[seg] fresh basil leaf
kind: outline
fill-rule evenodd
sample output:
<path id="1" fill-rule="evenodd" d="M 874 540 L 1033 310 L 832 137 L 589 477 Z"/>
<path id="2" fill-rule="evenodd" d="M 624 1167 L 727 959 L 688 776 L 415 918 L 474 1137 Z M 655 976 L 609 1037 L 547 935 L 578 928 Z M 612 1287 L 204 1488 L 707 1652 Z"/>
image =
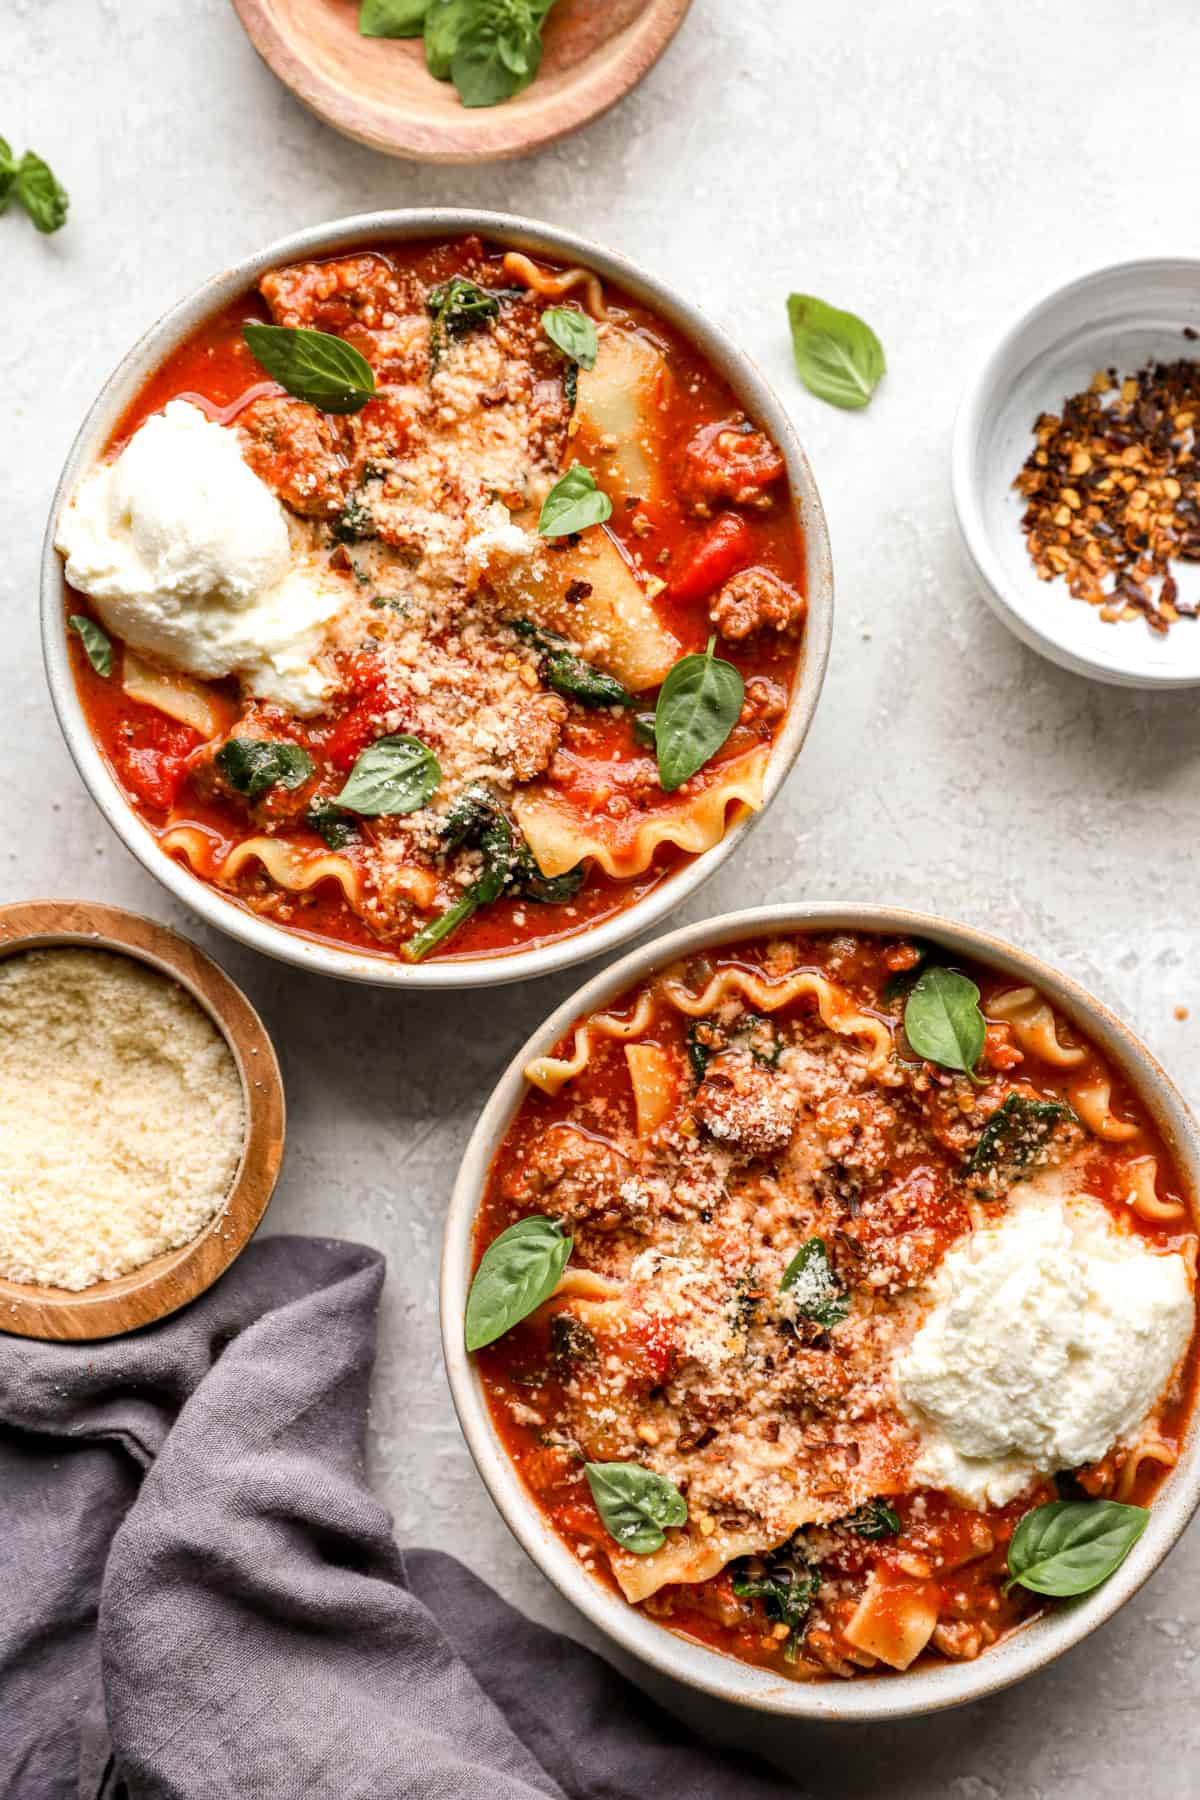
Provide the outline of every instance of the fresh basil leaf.
<path id="1" fill-rule="evenodd" d="M 1022 1517 L 1013 1535 L 1008 1552 L 1009 1579 L 1005 1591 L 1017 1583 L 1034 1592 L 1061 1598 L 1090 1592 L 1109 1578 L 1121 1565 L 1146 1528 L 1149 1518 L 1148 1509 L 1107 1500 L 1087 1501 L 1053 1501 L 1037 1507 Z"/>
<path id="2" fill-rule="evenodd" d="M 540 66 L 542 51 L 540 34 L 535 26 L 520 27 L 506 26 L 488 15 L 465 27 L 460 34 L 452 62 L 451 78 L 465 108 L 474 109 L 491 107 L 512 99 L 533 81 Z"/>
<path id="3" fill-rule="evenodd" d="M 651 749 L 656 748 L 656 735 L 655 714 L 651 712 L 637 712 L 631 720 L 632 735 L 636 744 Z"/>
<path id="4" fill-rule="evenodd" d="M 732 1579 L 733 1593 L 740 1598 L 760 1599 L 769 1620 L 790 1627 L 784 1657 L 790 1662 L 795 1661 L 813 1600 L 820 1588 L 820 1571 L 810 1560 L 802 1534 L 796 1534 L 788 1543 L 766 1556 L 740 1559 L 733 1566 Z M 751 1573 L 751 1568 L 760 1568 L 762 1573 Z"/>
<path id="5" fill-rule="evenodd" d="M 898 1513 L 883 1499 L 873 1498 L 855 1510 L 836 1521 L 836 1528 L 856 1535 L 868 1541 L 879 1541 L 898 1534 L 902 1531 L 902 1522 Z"/>
<path id="6" fill-rule="evenodd" d="M 361 816 L 393 816 L 411 813 L 426 805 L 442 780 L 441 766 L 433 753 L 420 739 L 408 734 L 383 736 L 360 754 L 343 789 L 335 798 L 335 804 Z"/>
<path id="7" fill-rule="evenodd" d="M 337 336 L 301 327 L 285 327 L 250 321 L 243 326 L 243 337 L 254 358 L 275 381 L 293 395 L 329 413 L 352 414 L 361 410 L 376 393 L 375 379 L 369 364 L 357 349 Z"/>
<path id="8" fill-rule="evenodd" d="M 980 991 L 973 981 L 956 971 L 937 965 L 923 971 L 910 992 L 904 1011 L 904 1032 L 915 1055 L 949 1069 L 971 1075 L 983 1051 L 987 1026 L 978 1004 Z"/>
<path id="9" fill-rule="evenodd" d="M 474 1352 L 497 1340 L 528 1316 L 550 1296 L 570 1258 L 573 1241 L 554 1220 L 539 1214 L 519 1220 L 499 1235 L 485 1251 L 470 1287 L 465 1320 L 466 1350 Z"/>
<path id="10" fill-rule="evenodd" d="M 7 140 L 0 136 L 0 213 L 7 209 L 15 187 L 18 165 Z"/>
<path id="11" fill-rule="evenodd" d="M 429 72 L 439 80 L 449 80 L 454 55 L 462 29 L 479 4 L 479 0 L 430 0 L 425 19 L 424 40 L 426 63 Z"/>
<path id="12" fill-rule="evenodd" d="M 606 1529 L 619 1545 L 636 1555 L 652 1554 L 664 1545 L 666 1528 L 683 1526 L 688 1518 L 687 1502 L 673 1483 L 635 1462 L 586 1463 L 585 1471 L 595 1504 Z"/>
<path id="13" fill-rule="evenodd" d="M 615 706 L 628 707 L 635 704 L 634 698 L 616 678 L 588 663 L 571 651 L 567 640 L 524 619 L 512 621 L 512 629 L 539 652 L 539 669 L 543 679 L 556 691 L 587 706 L 598 707 Z"/>
<path id="14" fill-rule="evenodd" d="M 341 808 L 324 796 L 318 796 L 310 803 L 306 816 L 306 824 L 319 835 L 330 850 L 338 852 L 357 839 L 359 834 L 354 819 Z"/>
<path id="15" fill-rule="evenodd" d="M 23 157 L 17 169 L 14 189 L 17 200 L 22 204 L 38 231 L 48 235 L 62 227 L 66 220 L 69 206 L 69 197 L 44 160 L 30 150 Z"/>
<path id="16" fill-rule="evenodd" d="M 415 38 L 423 35 L 426 15 L 429 9 L 430 0 L 361 0 L 358 27 L 361 35 L 388 38 Z"/>
<path id="17" fill-rule="evenodd" d="M 97 674 L 106 679 L 110 677 L 113 665 L 113 649 L 110 639 L 100 626 L 86 615 L 72 613 L 68 620 L 69 628 L 78 634 L 91 665 Z"/>
<path id="18" fill-rule="evenodd" d="M 780 1291 L 791 1295 L 791 1304 L 797 1314 L 827 1331 L 846 1319 L 850 1310 L 850 1296 L 838 1282 L 831 1267 L 826 1244 L 821 1237 L 812 1237 L 804 1243 L 789 1262 L 781 1278 Z"/>
<path id="19" fill-rule="evenodd" d="M 548 337 L 571 361 L 586 370 L 594 369 L 599 350 L 599 342 L 595 324 L 586 313 L 571 307 L 550 308 L 542 314 L 542 327 Z"/>
<path id="20" fill-rule="evenodd" d="M 301 787 L 313 776 L 315 765 L 307 750 L 292 743 L 250 738 L 229 738 L 214 755 L 216 764 L 233 789 L 253 802 L 276 785 L 292 791 Z"/>
<path id="21" fill-rule="evenodd" d="M 592 472 L 578 463 L 565 473 L 550 491 L 543 504 L 539 518 L 538 530 L 542 536 L 549 538 L 570 536 L 608 520 L 612 513 L 611 500 L 599 489 Z"/>
<path id="22" fill-rule="evenodd" d="M 882 344 L 868 325 L 853 313 L 839 310 L 811 295 L 791 294 L 787 303 L 795 363 L 801 381 L 818 397 L 846 410 L 866 407 L 887 369 Z"/>
<path id="23" fill-rule="evenodd" d="M 695 773 L 725 744 L 741 713 L 744 696 L 744 679 L 733 665 L 714 656 L 715 636 L 710 637 L 705 653 L 686 656 L 673 666 L 660 691 L 655 714 L 655 738 L 660 785 L 666 793 L 674 791 Z"/>
<path id="24" fill-rule="evenodd" d="M 1077 1122 L 1071 1109 L 1062 1102 L 1038 1100 L 1013 1091 L 992 1115 L 984 1127 L 974 1151 L 965 1166 L 964 1174 L 975 1192 L 984 1197 L 996 1197 L 1021 1176 L 1044 1162 L 1051 1143 L 1064 1125 Z"/>

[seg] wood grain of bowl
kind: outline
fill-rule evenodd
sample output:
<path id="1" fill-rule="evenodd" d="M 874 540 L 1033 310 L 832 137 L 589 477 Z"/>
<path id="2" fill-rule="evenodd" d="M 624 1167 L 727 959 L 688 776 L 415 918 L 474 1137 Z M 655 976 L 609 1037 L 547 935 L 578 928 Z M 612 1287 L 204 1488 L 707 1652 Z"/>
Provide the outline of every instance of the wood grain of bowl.
<path id="1" fill-rule="evenodd" d="M 457 164 L 513 159 L 554 142 L 599 116 L 637 85 L 661 55 L 687 13 L 692 0 L 559 0 L 544 28 L 544 56 L 537 79 L 517 98 L 493 108 L 466 109 L 451 84 L 428 75 L 421 41 L 363 38 L 357 30 L 358 0 L 233 0 L 233 5 L 256 50 L 278 79 L 329 126 L 374 149 L 411 160 Z"/>
<path id="2" fill-rule="evenodd" d="M 199 949 L 162 925 L 123 910 L 89 902 L 35 901 L 0 907 L 0 959 L 32 949 L 54 947 L 97 949 L 130 956 L 178 983 L 214 1023 L 226 1041 L 241 1079 L 245 1108 L 245 1136 L 240 1160 L 225 1202 L 199 1236 L 117 1279 L 99 1282 L 79 1292 L 0 1279 L 0 1330 L 19 1336 L 66 1341 L 87 1341 L 115 1336 L 154 1323 L 188 1303 L 212 1285 L 244 1249 L 265 1214 L 282 1161 L 285 1131 L 284 1087 L 273 1046 L 261 1020 L 239 988 Z"/>

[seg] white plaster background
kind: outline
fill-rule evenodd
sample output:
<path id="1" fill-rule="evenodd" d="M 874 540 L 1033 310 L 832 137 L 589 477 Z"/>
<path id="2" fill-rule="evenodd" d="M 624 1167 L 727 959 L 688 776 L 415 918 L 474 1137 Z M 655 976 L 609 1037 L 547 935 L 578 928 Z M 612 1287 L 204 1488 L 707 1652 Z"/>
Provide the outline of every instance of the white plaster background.
<path id="1" fill-rule="evenodd" d="M 684 915 L 697 918 L 761 898 L 867 898 L 935 908 L 994 929 L 1063 966 L 1121 1008 L 1197 1100 L 1200 999 L 1195 967 L 1200 715 L 1193 697 L 1153 698 L 1095 686 L 1054 669 L 1014 641 L 971 590 L 947 492 L 949 428 L 968 362 L 1033 291 L 1107 258 L 1196 247 L 1200 119 L 1195 88 L 1200 19 L 1192 0 L 699 0 L 674 45 L 636 96 L 571 141 L 520 164 L 447 171 L 393 162 L 338 138 L 301 110 L 256 60 L 226 0 L 0 0 L 0 133 L 49 157 L 73 196 L 70 228 L 45 241 L 14 213 L 0 221 L 0 595 L 4 630 L 0 669 L 0 899 L 84 895 L 133 906 L 193 933 L 242 981 L 272 1027 L 289 1080 L 290 1148 L 269 1228 L 349 1235 L 382 1247 L 390 1259 L 372 1423 L 372 1472 L 404 1540 L 454 1550 L 528 1612 L 585 1638 L 589 1631 L 526 1561 L 495 1514 L 460 1443 L 437 1346 L 435 1268 L 443 1205 L 476 1108 L 518 1041 L 574 984 L 569 977 L 479 999 L 401 999 L 304 978 L 207 933 L 144 874 L 102 825 L 61 744 L 43 686 L 36 620 L 37 560 L 48 500 L 69 441 L 100 380 L 150 320 L 224 263 L 295 227 L 371 207 L 457 202 L 524 211 L 601 237 L 690 293 L 758 358 L 790 404 L 829 509 L 839 595 L 833 662 L 812 738 L 771 819 Z M 665 1700 L 729 1739 L 762 1749 L 820 1795 L 1036 1800 L 1150 1787 L 1158 1800 L 1185 1800 L 1197 1791 L 1200 1537 L 1195 1531 L 1118 1621 L 1044 1677 L 953 1715 L 889 1728 L 781 1727 L 657 1686 Z M 869 413 L 841 414 L 811 399 L 791 375 L 783 307 L 793 286 L 862 312 L 883 338 L 892 370 Z"/>

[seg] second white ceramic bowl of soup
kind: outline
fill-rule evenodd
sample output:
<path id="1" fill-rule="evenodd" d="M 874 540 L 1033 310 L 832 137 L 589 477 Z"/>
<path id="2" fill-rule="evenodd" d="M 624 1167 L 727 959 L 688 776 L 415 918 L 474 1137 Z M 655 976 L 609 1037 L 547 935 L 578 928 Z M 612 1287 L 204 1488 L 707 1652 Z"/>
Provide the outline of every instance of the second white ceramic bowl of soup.
<path id="1" fill-rule="evenodd" d="M 630 953 L 566 1000 L 515 1055 L 479 1119 L 465 1155 L 447 1216 L 441 1271 L 441 1321 L 444 1355 L 456 1410 L 474 1461 L 504 1520 L 537 1567 L 599 1629 L 659 1672 L 720 1698 L 774 1714 L 834 1721 L 892 1719 L 941 1710 L 999 1691 L 1049 1664 L 1101 1626 L 1140 1588 L 1177 1541 L 1200 1502 L 1200 1442 L 1193 1417 L 1178 1461 L 1154 1497 L 1146 1530 L 1115 1575 L 1081 1599 L 1055 1603 L 970 1661 L 919 1662 L 904 1673 L 861 1674 L 852 1679 L 791 1680 L 672 1633 L 582 1568 L 572 1549 L 554 1531 L 523 1484 L 496 1430 L 475 1360 L 464 1348 L 464 1318 L 475 1262 L 474 1229 L 494 1160 L 530 1087 L 524 1070 L 534 1058 L 548 1056 L 574 1023 L 605 1008 L 640 982 L 681 959 L 741 941 L 791 933 L 863 933 L 917 939 L 954 957 L 985 965 L 1016 986 L 1032 986 L 1120 1072 L 1145 1107 L 1173 1156 L 1195 1219 L 1200 1185 L 1200 1138 L 1195 1120 L 1175 1086 L 1144 1045 L 1112 1012 L 1074 981 L 1030 955 L 969 926 L 924 914 L 875 905 L 811 905 L 754 909 L 691 925 Z"/>
<path id="2" fill-rule="evenodd" d="M 789 415 L 750 359 L 681 294 L 611 251 L 573 233 L 515 216 L 460 208 L 378 212 L 334 221 L 292 234 L 237 262 L 172 309 L 134 346 L 105 384 L 72 445 L 53 500 L 42 560 L 42 645 L 52 700 L 71 754 L 92 797 L 124 845 L 171 894 L 215 927 L 256 950 L 316 973 L 392 988 L 471 988 L 509 983 L 558 970 L 611 951 L 652 927 L 692 895 L 737 849 L 779 792 L 803 744 L 816 709 L 828 659 L 833 619 L 833 578 L 828 534 L 817 486 Z M 407 963 L 396 955 L 341 946 L 255 913 L 196 876 L 163 849 L 127 800 L 92 734 L 73 679 L 68 651 L 64 565 L 54 543 L 58 515 L 84 474 L 101 459 L 121 420 L 161 364 L 199 327 L 252 288 L 267 270 L 359 247 L 465 237 L 474 234 L 497 246 L 588 268 L 658 313 L 695 345 L 728 383 L 748 414 L 773 440 L 786 459 L 789 494 L 806 542 L 807 612 L 800 670 L 765 773 L 762 810 L 733 818 L 722 839 L 638 899 L 595 924 L 550 942 L 501 953 Z"/>

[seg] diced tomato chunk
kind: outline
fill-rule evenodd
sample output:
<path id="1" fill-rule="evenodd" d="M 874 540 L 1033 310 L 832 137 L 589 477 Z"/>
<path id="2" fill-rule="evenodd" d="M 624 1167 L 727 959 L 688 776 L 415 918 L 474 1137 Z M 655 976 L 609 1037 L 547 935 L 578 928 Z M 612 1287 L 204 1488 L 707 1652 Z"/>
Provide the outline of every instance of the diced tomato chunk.
<path id="1" fill-rule="evenodd" d="M 354 699 L 350 707 L 330 728 L 323 744 L 324 752 L 332 766 L 340 772 L 348 772 L 364 749 L 381 734 L 381 718 L 390 705 L 385 691 L 386 673 L 378 656 L 365 655 L 356 658 L 348 671 L 348 688 Z"/>
<path id="2" fill-rule="evenodd" d="M 201 740 L 199 734 L 187 726 L 175 723 L 155 714 L 147 713 L 138 719 L 132 739 L 118 738 L 114 748 L 114 759 L 123 782 L 143 804 L 160 811 L 169 811 L 185 778 L 190 757 Z"/>
<path id="3" fill-rule="evenodd" d="M 666 1321 L 657 1315 L 650 1315 L 628 1329 L 621 1341 L 622 1351 L 642 1374 L 648 1386 L 658 1386 L 665 1382 L 670 1374 L 676 1353 L 674 1338 Z"/>
<path id="4" fill-rule="evenodd" d="M 670 584 L 670 598 L 683 603 L 699 602 L 709 598 L 732 576 L 748 566 L 754 555 L 753 539 L 749 526 L 739 514 L 724 513 L 715 520 L 675 574 Z"/>

